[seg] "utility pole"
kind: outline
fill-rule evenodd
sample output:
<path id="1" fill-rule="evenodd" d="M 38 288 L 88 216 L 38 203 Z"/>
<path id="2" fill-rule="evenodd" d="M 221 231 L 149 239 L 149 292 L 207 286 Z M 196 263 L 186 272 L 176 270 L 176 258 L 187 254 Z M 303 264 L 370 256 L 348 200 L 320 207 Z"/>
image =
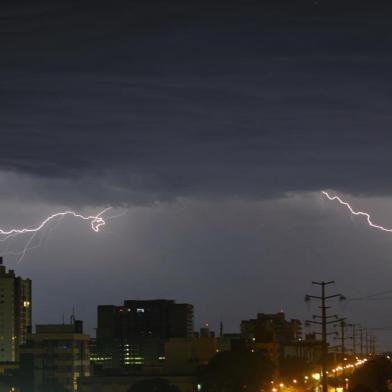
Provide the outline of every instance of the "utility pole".
<path id="1" fill-rule="evenodd" d="M 368 351 L 367 349 L 369 355 L 370 354 L 374 355 L 376 351 L 375 346 L 375 340 L 376 340 L 374 335 L 370 335 L 369 333 L 368 337 L 369 343 Z"/>
<path id="2" fill-rule="evenodd" d="M 322 321 L 307 321 L 307 323 L 312 323 L 316 324 L 321 325 L 322 348 L 321 363 L 322 385 L 322 392 L 327 392 L 328 390 L 327 360 L 328 355 L 327 328 L 327 324 L 335 323 L 341 320 L 335 320 L 339 317 L 335 315 L 327 316 L 327 309 L 331 307 L 326 306 L 327 300 L 338 297 L 342 300 L 346 299 L 341 294 L 337 294 L 326 296 L 325 290 L 327 286 L 334 283 L 334 281 L 329 281 L 327 282 L 323 281 L 321 282 L 312 282 L 313 286 L 314 285 L 320 286 L 321 290 L 321 296 L 305 295 L 305 301 L 309 301 L 312 299 L 316 299 L 321 302 L 321 306 L 318 307 L 321 311 L 321 316 L 313 316 L 314 319 L 318 318 Z M 331 317 L 336 319 L 328 321 Z"/>
<path id="3" fill-rule="evenodd" d="M 353 324 L 351 325 L 352 327 L 352 350 L 354 356 L 356 353 L 356 326 L 357 328 L 358 324 Z"/>
<path id="4" fill-rule="evenodd" d="M 343 358 L 345 354 L 345 338 L 346 340 L 345 333 L 345 328 L 347 325 L 344 319 L 343 318 L 340 322 L 340 327 L 341 331 L 340 335 L 341 341 L 341 351 Z"/>
<path id="5" fill-rule="evenodd" d="M 362 357 L 363 355 L 363 333 L 364 329 L 362 327 L 360 330 L 360 353 Z"/>
<path id="6" fill-rule="evenodd" d="M 366 356 L 370 355 L 369 354 L 369 338 L 368 331 L 366 328 L 365 333 L 365 340 Z"/>
<path id="7" fill-rule="evenodd" d="M 339 324 L 333 326 L 336 327 L 340 327 L 340 330 L 339 337 L 335 339 L 339 339 L 341 343 L 340 345 L 340 349 L 342 356 L 343 358 L 346 352 L 346 345 L 345 343 L 347 339 L 352 339 L 351 335 L 349 338 L 346 334 L 346 327 L 353 327 L 353 324 L 347 324 L 344 318 L 342 319 L 341 319 Z"/>

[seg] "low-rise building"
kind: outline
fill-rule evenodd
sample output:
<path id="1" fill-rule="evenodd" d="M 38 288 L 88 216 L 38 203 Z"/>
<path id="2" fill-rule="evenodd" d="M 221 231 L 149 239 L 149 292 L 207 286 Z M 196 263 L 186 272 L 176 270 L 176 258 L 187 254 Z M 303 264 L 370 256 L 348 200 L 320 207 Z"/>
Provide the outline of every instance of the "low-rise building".
<path id="1" fill-rule="evenodd" d="M 234 351 L 243 350 L 247 348 L 248 346 L 246 339 L 240 334 L 238 333 L 226 333 L 218 337 L 217 340 L 218 351 L 220 352 L 227 351 Z"/>
<path id="2" fill-rule="evenodd" d="M 263 343 L 276 342 L 282 345 L 300 340 L 302 336 L 301 322 L 298 319 L 286 320 L 285 313 L 282 311 L 275 314 L 270 314 L 258 313 L 256 319 L 244 320 L 241 323 L 241 333 L 245 339 L 259 343 Z"/>
<path id="3" fill-rule="evenodd" d="M 274 314 L 270 314 L 258 313 L 256 319 L 243 320 L 241 323 L 241 333 L 247 344 L 251 349 L 261 351 L 268 355 L 278 370 L 279 368 L 281 359 L 285 358 L 285 347 L 295 345 L 302 340 L 302 324 L 298 319 L 286 320 L 285 313 L 282 311 Z"/>
<path id="4" fill-rule="evenodd" d="M 23 377 L 24 390 L 31 392 L 36 392 L 47 389 L 47 390 L 54 391 L 59 388 L 64 388 L 70 392 L 78 390 L 78 383 L 81 378 L 90 376 L 89 340 L 89 336 L 83 333 L 83 322 L 75 319 L 69 324 L 37 325 L 36 332 L 27 336 L 27 344 L 21 349 L 21 373 Z"/>
<path id="5" fill-rule="evenodd" d="M 309 363 L 319 363 L 321 359 L 322 353 L 322 341 L 317 339 L 315 334 L 309 334 L 304 338 L 306 339 L 293 342 L 289 344 L 284 347 L 284 358 L 299 358 L 304 360 Z"/>
<path id="6" fill-rule="evenodd" d="M 192 338 L 172 338 L 165 342 L 165 359 L 163 363 L 163 367 L 167 373 L 190 374 L 196 372 L 197 368 L 203 365 L 207 365 L 210 360 L 217 354 L 218 350 L 217 339 L 211 336 L 196 336 Z"/>

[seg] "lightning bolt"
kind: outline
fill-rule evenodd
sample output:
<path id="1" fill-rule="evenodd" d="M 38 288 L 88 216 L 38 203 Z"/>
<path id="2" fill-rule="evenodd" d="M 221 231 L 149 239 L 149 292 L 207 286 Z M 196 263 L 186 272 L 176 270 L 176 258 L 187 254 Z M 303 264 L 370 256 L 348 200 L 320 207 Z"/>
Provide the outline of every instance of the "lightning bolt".
<path id="1" fill-rule="evenodd" d="M 14 255 L 20 255 L 18 263 L 23 259 L 28 251 L 35 248 L 40 246 L 42 242 L 42 236 L 40 242 L 37 246 L 31 246 L 34 239 L 37 234 L 42 231 L 43 233 L 46 228 L 51 222 L 64 218 L 66 216 L 70 216 L 77 218 L 81 220 L 90 222 L 91 229 L 95 232 L 99 232 L 102 226 L 106 224 L 105 220 L 102 216 L 112 207 L 108 207 L 99 212 L 97 215 L 83 215 L 71 210 L 64 211 L 53 214 L 49 216 L 41 222 L 38 226 L 29 228 L 16 228 L 8 230 L 2 229 L 0 227 L 0 237 L 3 236 L 3 238 L 0 238 L 0 242 L 4 242 L 11 238 L 15 238 L 17 236 L 25 234 L 30 234 L 30 237 L 27 242 L 23 249 L 19 252 Z"/>
<path id="2" fill-rule="evenodd" d="M 347 202 L 343 200 L 338 196 L 331 196 L 328 192 L 324 191 L 320 191 L 325 197 L 331 201 L 336 201 L 340 204 L 344 206 L 349 210 L 352 215 L 365 217 L 367 222 L 369 226 L 378 230 L 386 232 L 392 232 L 392 229 L 384 227 L 380 225 L 378 225 L 372 222 L 370 214 L 367 213 L 362 211 L 357 211 L 353 209 L 351 205 Z"/>
<path id="3" fill-rule="evenodd" d="M 105 220 L 102 217 L 103 214 L 108 211 L 112 207 L 108 207 L 103 210 L 95 216 L 85 216 L 77 213 L 73 211 L 66 211 L 53 214 L 48 217 L 43 221 L 36 227 L 32 228 L 26 228 L 6 230 L 0 229 L 0 235 L 9 236 L 20 234 L 33 233 L 39 232 L 53 220 L 57 218 L 62 217 L 69 215 L 82 220 L 89 221 L 92 229 L 96 232 L 99 232 L 100 228 L 106 224 Z"/>

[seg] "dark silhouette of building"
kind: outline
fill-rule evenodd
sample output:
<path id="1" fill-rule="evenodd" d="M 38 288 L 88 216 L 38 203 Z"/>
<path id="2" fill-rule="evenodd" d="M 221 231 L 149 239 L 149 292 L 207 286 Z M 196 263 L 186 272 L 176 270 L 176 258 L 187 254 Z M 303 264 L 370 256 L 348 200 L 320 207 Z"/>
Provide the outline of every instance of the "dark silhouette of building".
<path id="1" fill-rule="evenodd" d="M 286 320 L 285 313 L 282 311 L 275 314 L 270 314 L 258 313 L 256 319 L 245 320 L 241 321 L 241 333 L 247 344 L 255 350 L 260 350 L 264 352 L 268 355 L 278 369 L 280 361 L 284 356 L 284 347 L 292 344 L 301 340 L 302 332 L 302 326 L 300 321 L 295 319 L 290 320 Z"/>
<path id="2" fill-rule="evenodd" d="M 256 319 L 245 320 L 241 321 L 241 334 L 247 339 L 256 343 L 266 343 L 275 342 L 281 344 L 286 344 L 301 339 L 302 335 L 302 330 L 301 321 L 294 319 L 290 320 L 286 320 L 284 311 L 274 314 L 270 314 L 258 313 Z"/>
<path id="3" fill-rule="evenodd" d="M 22 279 L 16 276 L 13 270 L 7 271 L 3 263 L 3 258 L 0 256 L 0 338 L 0 362 L 17 362 L 19 359 L 19 347 L 26 343 L 27 334 L 31 329 L 32 318 L 31 279 Z"/>
<path id="4" fill-rule="evenodd" d="M 309 363 L 315 364 L 320 362 L 322 354 L 322 341 L 318 339 L 316 333 L 306 334 L 305 339 L 294 341 L 290 344 L 286 344 L 283 349 L 285 358 L 300 358 Z"/>
<path id="5" fill-rule="evenodd" d="M 96 345 L 97 351 L 94 355 L 103 367 L 110 367 L 115 368 L 141 365 L 150 366 L 156 366 L 165 359 L 165 342 L 170 338 L 192 337 L 193 329 L 193 306 L 189 304 L 177 304 L 172 300 L 126 300 L 123 306 L 105 305 L 98 306 L 98 323 Z"/>
<path id="6" fill-rule="evenodd" d="M 21 349 L 21 357 L 20 382 L 22 386 L 22 392 L 33 392 L 48 391 L 53 392 L 62 391 L 77 391 L 79 382 L 81 378 L 90 376 L 89 336 L 83 333 L 83 325 L 82 321 L 72 318 L 70 324 L 62 324 L 36 325 L 36 333 L 27 335 L 27 343 Z"/>

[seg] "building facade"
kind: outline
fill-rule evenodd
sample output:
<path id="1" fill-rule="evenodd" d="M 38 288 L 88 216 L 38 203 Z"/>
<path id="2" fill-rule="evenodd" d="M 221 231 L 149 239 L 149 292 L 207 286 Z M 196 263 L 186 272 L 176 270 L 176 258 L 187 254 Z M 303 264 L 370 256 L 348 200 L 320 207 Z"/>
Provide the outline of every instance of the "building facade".
<path id="1" fill-rule="evenodd" d="M 301 339 L 302 335 L 302 326 L 300 321 L 295 319 L 290 320 L 286 320 L 285 314 L 283 311 L 275 314 L 270 314 L 258 313 L 256 319 L 244 320 L 241 323 L 241 333 L 243 337 L 250 341 L 258 343 L 266 343 L 275 342 L 281 344 L 287 344 Z"/>
<path id="2" fill-rule="evenodd" d="M 316 334 L 312 333 L 313 334 L 307 334 L 303 340 L 302 339 L 284 347 L 284 358 L 300 358 L 304 360 L 309 363 L 320 363 L 322 355 L 322 341 L 317 338 Z"/>
<path id="3" fill-rule="evenodd" d="M 103 366 L 115 368 L 124 367 L 131 367 L 137 365 L 156 366 L 165 359 L 165 342 L 170 338 L 191 338 L 193 331 L 193 306 L 189 304 L 178 304 L 171 300 L 129 300 L 124 302 L 123 306 L 106 305 L 98 306 L 98 322 L 96 346 L 97 351 L 96 358 L 104 359 Z"/>
<path id="4" fill-rule="evenodd" d="M 209 330 L 208 325 L 204 326 L 206 327 L 201 328 L 199 333 L 195 333 L 192 338 L 187 337 L 173 338 L 168 339 L 165 344 L 165 354 L 164 369 L 166 374 L 195 374 L 197 370 L 200 366 L 207 365 L 212 358 L 219 352 L 218 341 L 213 332 Z"/>
<path id="5" fill-rule="evenodd" d="M 258 313 L 256 319 L 244 320 L 241 323 L 241 334 L 248 344 L 252 349 L 262 351 L 270 358 L 278 369 L 280 362 L 285 356 L 285 347 L 290 346 L 301 341 L 302 331 L 302 324 L 298 319 L 286 320 L 285 313 L 282 311 L 275 314 L 270 314 Z"/>
<path id="6" fill-rule="evenodd" d="M 19 359 L 19 347 L 26 343 L 27 333 L 31 330 L 32 318 L 32 285 L 30 279 L 24 279 L 16 276 L 13 270 L 7 271 L 3 263 L 3 258 L 0 256 L 0 362 L 17 362 Z"/>
<path id="7" fill-rule="evenodd" d="M 78 391 L 78 384 L 81 378 L 90 376 L 89 336 L 83 333 L 83 322 L 76 320 L 72 320 L 70 324 L 36 325 L 36 333 L 27 335 L 27 343 L 21 350 L 21 363 L 24 389 L 22 391 L 36 392 L 44 390 L 53 391 L 61 390 Z"/>

